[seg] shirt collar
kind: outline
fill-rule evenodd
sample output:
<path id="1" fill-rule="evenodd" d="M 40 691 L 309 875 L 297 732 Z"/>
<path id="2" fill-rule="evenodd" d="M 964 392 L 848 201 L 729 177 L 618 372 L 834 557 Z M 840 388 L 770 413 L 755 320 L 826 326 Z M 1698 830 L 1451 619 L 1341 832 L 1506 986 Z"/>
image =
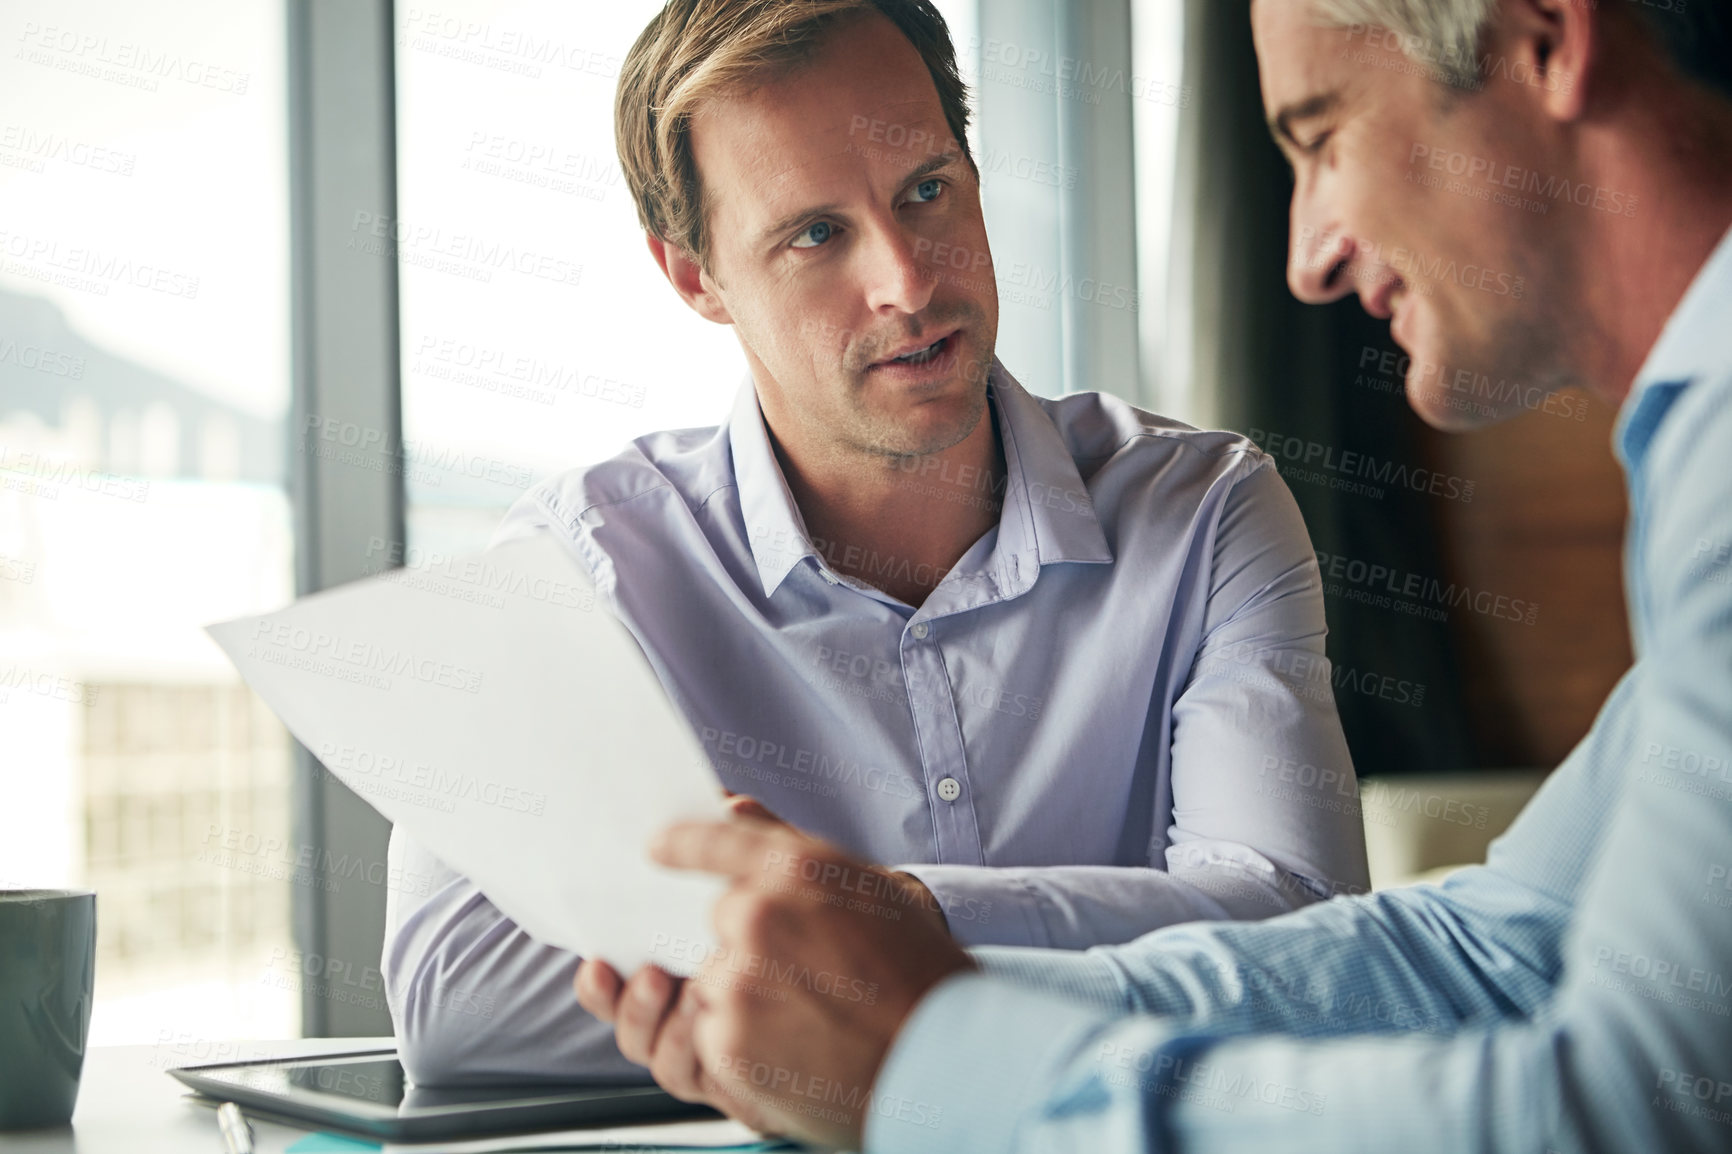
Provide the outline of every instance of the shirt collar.
<path id="1" fill-rule="evenodd" d="M 1724 363 L 1726 313 L 1732 298 L 1732 230 L 1728 231 L 1705 263 L 1674 310 L 1648 356 L 1620 410 L 1615 435 L 1618 454 L 1626 469 L 1633 472 L 1641 466 L 1647 447 L 1663 416 L 1686 386 Z"/>
<path id="2" fill-rule="evenodd" d="M 748 373 L 737 395 L 728 429 L 734 474 L 750 546 L 766 596 L 772 596 L 786 576 L 803 557 L 817 554 L 772 448 L 751 377 Z"/>
<path id="3" fill-rule="evenodd" d="M 1042 405 L 1024 389 L 995 356 L 989 380 L 998 412 L 1007 478 L 999 528 L 999 550 L 1032 555 L 1036 568 L 1058 562 L 1109 563 L 1114 560 L 1090 495 L 1058 427 Z"/>
<path id="4" fill-rule="evenodd" d="M 1060 562 L 1109 563 L 1114 560 L 1091 499 L 1059 430 L 1039 402 L 1029 395 L 995 357 L 988 380 L 1006 465 L 1006 481 L 994 559 L 1000 569 L 1007 560 L 1028 586 L 1041 565 Z M 772 595 L 800 559 L 818 556 L 772 448 L 750 374 L 738 392 L 729 425 L 730 452 L 749 542 L 766 597 Z"/>

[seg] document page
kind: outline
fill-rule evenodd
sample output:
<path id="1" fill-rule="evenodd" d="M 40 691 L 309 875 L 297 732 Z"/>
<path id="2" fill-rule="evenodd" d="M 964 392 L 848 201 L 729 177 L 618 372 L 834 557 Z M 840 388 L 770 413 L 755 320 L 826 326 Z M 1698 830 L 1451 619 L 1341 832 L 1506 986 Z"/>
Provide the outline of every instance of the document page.
<path id="1" fill-rule="evenodd" d="M 710 946 L 709 909 L 723 888 L 719 878 L 670 872 L 650 862 L 645 849 L 653 833 L 676 819 L 722 817 L 722 791 L 693 733 L 668 698 L 631 634 L 597 596 L 579 559 L 557 537 L 543 533 L 432 568 L 401 570 L 303 598 L 275 613 L 212 625 L 208 630 L 252 688 L 336 777 L 451 867 L 473 880 L 501 910 L 538 941 L 606 960 L 628 975 L 646 961 L 688 975 Z"/>

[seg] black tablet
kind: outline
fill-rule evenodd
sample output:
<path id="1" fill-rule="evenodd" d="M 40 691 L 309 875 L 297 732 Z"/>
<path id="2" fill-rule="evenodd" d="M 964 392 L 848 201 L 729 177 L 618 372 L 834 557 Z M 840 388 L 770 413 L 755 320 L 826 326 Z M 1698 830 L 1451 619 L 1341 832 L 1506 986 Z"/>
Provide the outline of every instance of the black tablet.
<path id="1" fill-rule="evenodd" d="M 186 1067 L 168 1071 L 178 1080 L 207 1098 L 239 1104 L 248 1114 L 305 1127 L 340 1131 L 381 1141 L 406 1142 L 479 1137 L 520 1132 L 719 1116 L 707 1107 L 681 1102 L 652 1084 L 506 1084 L 456 1088 L 427 1088 L 410 1085 L 393 1050 L 278 1060 L 238 1062 Z"/>

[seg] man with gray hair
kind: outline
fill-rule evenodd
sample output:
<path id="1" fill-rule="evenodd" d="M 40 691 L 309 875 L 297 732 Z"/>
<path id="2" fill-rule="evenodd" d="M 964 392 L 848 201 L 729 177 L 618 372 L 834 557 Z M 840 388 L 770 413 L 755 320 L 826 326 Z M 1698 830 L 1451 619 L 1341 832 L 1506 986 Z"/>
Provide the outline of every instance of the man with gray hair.
<path id="1" fill-rule="evenodd" d="M 1728 3 L 1708 0 L 1253 0 L 1253 23 L 1269 125 L 1295 172 L 1288 281 L 1301 299 L 1322 304 L 1354 292 L 1411 356 L 1409 400 L 1431 424 L 1458 428 L 1469 422 L 1420 365 L 1481 363 L 1552 388 L 1579 385 L 1622 407 L 1614 441 L 1631 487 L 1626 577 L 1637 659 L 1582 742 L 1481 865 L 1431 885 L 1338 899 L 1256 925 L 1182 925 L 1084 952 L 962 948 L 927 926 L 874 920 L 836 900 L 863 867 L 835 848 L 768 821 L 679 825 L 653 847 L 657 860 L 730 878 L 714 920 L 727 953 L 875 983 L 871 1007 L 796 988 L 772 1001 L 702 973 L 682 1011 L 633 1040 L 665 1086 L 767 1129 L 875 1151 L 1142 1151 L 1199 1150 L 1628 1152 L 1732 1150 L 1732 593 L 1732 113 Z M 1560 195 L 1543 216 L 1420 178 L 1435 155 L 1464 158 L 1479 180 L 1519 189 L 1534 173 Z M 604 1018 L 619 1010 L 589 964 L 578 975 L 579 998 Z M 802 875 L 837 880 L 791 892 L 764 884 L 792 861 Z"/>

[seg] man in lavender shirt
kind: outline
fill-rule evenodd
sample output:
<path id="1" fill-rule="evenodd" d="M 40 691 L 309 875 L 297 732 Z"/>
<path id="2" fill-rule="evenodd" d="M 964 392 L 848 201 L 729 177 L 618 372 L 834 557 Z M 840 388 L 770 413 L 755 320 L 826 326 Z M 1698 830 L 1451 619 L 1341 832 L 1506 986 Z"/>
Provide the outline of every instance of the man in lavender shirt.
<path id="1" fill-rule="evenodd" d="M 870 861 L 902 864 L 865 873 L 853 892 L 904 919 L 929 921 L 964 943 L 1085 948 L 1186 921 L 1259 919 L 1367 884 L 1355 778 L 1332 700 L 1319 571 L 1297 508 L 1268 458 L 1242 437 L 1190 429 L 1092 391 L 1050 402 L 1029 395 L 994 356 L 998 300 L 952 47 L 941 18 L 925 0 L 671 0 L 626 59 L 617 102 L 620 153 L 655 259 L 682 300 L 706 319 L 735 327 L 751 369 L 726 426 L 644 436 L 613 459 L 541 483 L 511 511 L 497 538 L 549 531 L 569 538 L 702 741 L 722 786 Z M 434 893 L 416 905 L 393 893 L 383 965 L 405 1066 L 418 1083 L 513 1077 L 642 1076 L 646 1053 L 616 1048 L 612 1026 L 585 1013 L 571 997 L 577 956 L 533 942 L 477 889 L 397 833 L 392 864 L 434 875 Z M 675 980 L 651 970 L 636 1010 L 658 1016 L 682 1000 Z M 451 1012 L 485 993 L 490 1017 Z"/>

